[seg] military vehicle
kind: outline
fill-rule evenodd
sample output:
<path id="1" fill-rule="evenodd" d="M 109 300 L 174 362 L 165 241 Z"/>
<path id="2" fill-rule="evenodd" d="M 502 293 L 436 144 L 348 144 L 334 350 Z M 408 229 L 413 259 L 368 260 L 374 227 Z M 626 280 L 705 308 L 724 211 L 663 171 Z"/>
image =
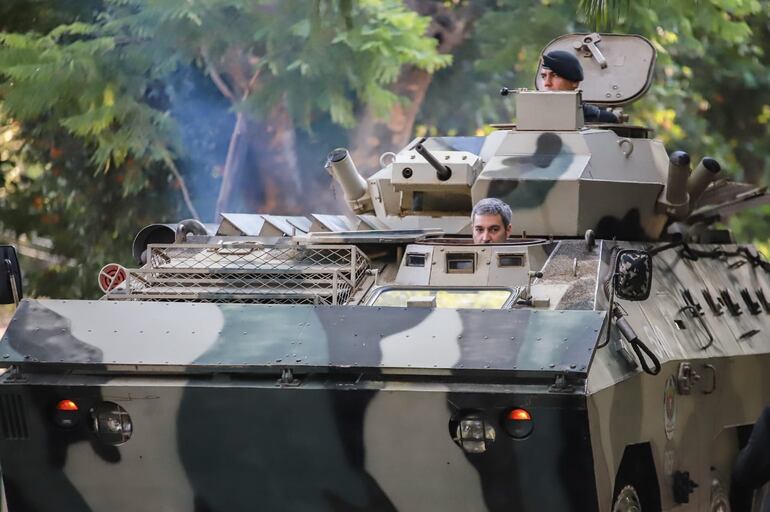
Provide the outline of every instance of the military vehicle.
<path id="1" fill-rule="evenodd" d="M 655 48 L 643 37 L 605 34 L 573 34 L 556 39 L 545 48 L 576 52 L 587 75 L 580 91 L 515 90 L 516 125 L 502 125 L 488 136 L 417 138 L 399 152 L 382 155 L 382 169 L 364 180 L 344 148 L 329 154 L 328 169 L 342 187 L 352 214 L 296 216 L 224 214 L 216 227 L 192 221 L 147 226 L 133 243 L 138 269 L 107 265 L 99 277 L 106 295 L 100 300 L 22 300 L 0 344 L 0 362 L 8 369 L 0 381 L 0 460 L 8 505 L 12 511 L 230 510 L 439 511 L 525 510 L 532 511 L 738 510 L 730 478 L 732 463 L 764 405 L 770 379 L 770 267 L 751 245 L 739 245 L 717 223 L 736 210 L 765 201 L 765 190 L 723 179 L 719 162 L 704 157 L 692 172 L 688 154 L 667 151 L 646 127 L 630 124 L 586 125 L 580 108 L 583 101 L 620 111 L 648 90 L 655 62 Z M 475 245 L 469 236 L 471 206 L 486 197 L 498 197 L 512 207 L 514 236 L 504 243 Z M 14 255 L 7 249 L 4 298 L 21 295 Z"/>

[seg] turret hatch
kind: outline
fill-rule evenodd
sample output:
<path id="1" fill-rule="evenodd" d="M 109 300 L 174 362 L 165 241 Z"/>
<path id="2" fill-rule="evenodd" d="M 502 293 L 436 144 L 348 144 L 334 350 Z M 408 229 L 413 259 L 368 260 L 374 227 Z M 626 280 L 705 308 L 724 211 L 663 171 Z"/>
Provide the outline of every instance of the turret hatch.
<path id="1" fill-rule="evenodd" d="M 643 37 L 637 35 L 605 34 L 569 34 L 553 40 L 543 50 L 540 57 L 544 54 L 556 50 L 568 51 L 578 56 L 583 68 L 584 79 L 580 86 L 583 101 L 587 103 L 611 106 L 618 106 L 631 103 L 644 95 L 651 85 L 656 53 L 651 43 Z M 536 89 L 543 90 L 541 78 L 539 72 L 536 77 Z"/>

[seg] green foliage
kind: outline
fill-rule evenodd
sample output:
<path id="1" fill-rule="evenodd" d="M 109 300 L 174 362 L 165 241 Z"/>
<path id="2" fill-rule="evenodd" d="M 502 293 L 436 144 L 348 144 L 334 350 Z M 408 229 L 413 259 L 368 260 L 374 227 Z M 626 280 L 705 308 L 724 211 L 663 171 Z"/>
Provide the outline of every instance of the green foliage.
<path id="1" fill-rule="evenodd" d="M 323 11 L 315 15 L 306 2 L 256 2 L 248 0 L 210 0 L 190 3 L 171 0 L 108 0 L 96 23 L 75 22 L 58 26 L 47 34 L 0 33 L 0 74 L 6 78 L 0 89 L 5 110 L 17 121 L 57 123 L 92 149 L 92 164 L 105 169 L 131 158 L 156 162 L 182 154 L 177 126 L 165 107 L 148 100 L 152 90 L 182 66 L 192 64 L 206 66 L 206 72 L 224 75 L 235 96 L 234 107 L 260 118 L 275 103 L 285 101 L 297 121 L 308 128 L 315 111 L 328 112 L 334 121 L 347 127 L 354 124 L 355 98 L 363 98 L 383 113 L 399 99 L 385 87 L 397 77 L 402 65 L 414 65 L 432 71 L 450 63 L 452 57 L 436 53 L 436 40 L 423 36 L 429 20 L 408 10 L 397 0 L 367 0 L 343 11 L 334 4 L 321 4 Z M 353 28 L 345 29 L 347 16 Z"/>
<path id="2" fill-rule="evenodd" d="M 30 289 L 33 294 L 94 296 L 95 269 L 109 259 L 129 264 L 130 237 L 145 223 L 188 217 L 166 162 L 175 160 L 189 182 L 203 190 L 216 190 L 215 166 L 224 163 L 226 146 L 215 144 L 216 156 L 202 155 L 200 149 L 222 133 L 222 119 L 229 119 L 227 105 L 259 120 L 276 104 L 284 103 L 295 121 L 309 130 L 320 117 L 348 127 L 355 124 L 355 111 L 365 103 L 384 113 L 399 99 L 388 88 L 405 64 L 433 71 L 452 62 L 450 56 L 437 54 L 435 40 L 424 35 L 429 19 L 417 15 L 396 0 L 322 2 L 231 0 L 125 0 L 83 1 L 77 8 L 49 0 L 13 1 L 0 7 L 5 18 L 0 23 L 0 99 L 6 126 L 22 144 L 3 144 L 3 181 L 0 188 L 0 209 L 5 212 L 0 228 L 47 237 L 53 241 L 52 252 L 70 263 L 50 267 L 47 275 L 34 274 Z M 217 79 L 222 93 L 233 93 L 227 102 L 204 96 L 214 87 L 179 77 L 200 72 Z M 201 107 L 199 118 L 190 119 L 185 106 Z M 195 82 L 197 92 L 182 90 Z M 209 168 L 201 171 L 200 162 L 208 162 Z M 39 16 L 40 24 L 29 22 Z"/>
<path id="3" fill-rule="evenodd" d="M 91 21 L 101 7 L 101 0 L 80 0 L 72 2 L 63 2 L 59 0 L 3 0 L 0 4 L 0 32 L 16 32 L 23 33 L 27 32 L 46 33 L 60 25 L 70 23 L 76 20 Z"/>
<path id="4" fill-rule="evenodd" d="M 235 108 L 262 118 L 273 104 L 284 102 L 297 122 L 308 129 L 315 112 L 328 112 L 336 123 L 350 127 L 355 123 L 354 111 L 356 99 L 372 104 L 380 113 L 389 110 L 398 99 L 386 87 L 396 79 L 403 65 L 415 65 L 431 72 L 450 63 L 452 57 L 436 53 L 436 40 L 424 36 L 429 20 L 407 9 L 398 0 L 365 0 L 348 7 L 331 2 L 318 3 L 315 12 L 311 3 L 299 1 L 274 2 L 238 0 L 213 0 L 183 3 L 175 1 L 128 0 L 107 2 L 111 7 L 103 17 L 105 29 L 112 33 L 130 34 L 132 38 L 147 39 L 152 45 L 144 52 L 155 56 L 155 60 L 179 59 L 205 66 L 208 72 L 220 74 L 235 95 Z"/>
<path id="5" fill-rule="evenodd" d="M 303 132 L 298 135 L 300 168 L 319 168 L 319 154 L 343 142 L 342 127 L 353 129 L 365 105 L 384 115 L 400 99 L 390 88 L 406 65 L 437 73 L 418 118 L 419 131 L 461 134 L 484 130 L 485 123 L 510 121 L 512 101 L 498 97 L 499 87 L 532 87 L 541 47 L 561 34 L 611 25 L 614 31 L 642 34 L 659 50 L 654 83 L 646 98 L 629 108 L 633 121 L 652 126 L 670 149 L 687 149 L 696 160 L 705 154 L 718 158 L 733 177 L 766 178 L 770 156 L 770 74 L 770 4 L 756 0 L 677 0 L 661 3 L 596 0 L 489 0 L 470 38 L 451 56 L 437 53 L 437 41 L 425 34 L 430 20 L 408 9 L 400 0 L 285 0 L 80 0 L 74 3 L 51 0 L 5 0 L 0 7 L 0 173 L 0 229 L 49 237 L 60 262 L 31 278 L 30 293 L 63 296 L 95 296 L 96 270 L 109 260 L 130 264 L 130 239 L 144 223 L 189 217 L 165 160 L 174 160 L 194 190 L 217 190 L 217 167 L 223 164 L 234 111 L 262 120 L 275 105 L 284 105 Z M 731 222 L 742 239 L 768 240 L 770 211 L 762 208 Z M 198 204 L 210 199 L 204 193 L 192 195 Z"/>
<path id="6" fill-rule="evenodd" d="M 159 161 L 165 154 L 179 152 L 176 128 L 162 111 L 152 107 L 145 99 L 155 80 L 165 76 L 167 63 L 155 65 L 133 46 L 116 44 L 116 35 L 98 31 L 98 26 L 75 23 L 58 27 L 47 35 L 23 34 L 0 34 L 0 72 L 6 79 L 0 88 L 4 108 L 16 121 L 58 124 L 93 150 L 91 160 L 94 165 L 106 169 L 113 165 L 121 165 L 129 157 Z"/>
<path id="7" fill-rule="evenodd" d="M 622 18 L 629 8 L 630 0 L 579 0 L 578 6 L 580 11 L 585 15 L 586 19 L 592 22 L 592 28 L 599 29 L 605 31 L 612 31 L 613 26 L 616 21 Z"/>
<path id="8" fill-rule="evenodd" d="M 77 140 L 64 136 L 54 140 L 46 138 L 44 130 L 25 131 L 6 124 L 2 131 L 4 139 L 3 151 L 10 159 L 3 162 L 4 182 L 0 182 L 0 209 L 4 212 L 0 226 L 17 234 L 37 235 L 48 239 L 52 244 L 54 263 L 33 273 L 25 264 L 26 294 L 33 296 L 97 297 L 96 277 L 100 267 L 111 260 L 129 265 L 131 241 L 138 228 L 160 218 L 177 218 L 184 213 L 171 201 L 173 184 L 168 183 L 161 168 L 150 172 L 141 172 L 136 161 L 131 160 L 107 174 L 101 173 L 94 175 L 82 171 L 89 168 L 88 155 Z M 133 175 L 147 181 L 139 193 L 128 195 L 121 192 L 121 187 L 131 180 Z M 44 168 L 35 162 L 47 161 Z"/>

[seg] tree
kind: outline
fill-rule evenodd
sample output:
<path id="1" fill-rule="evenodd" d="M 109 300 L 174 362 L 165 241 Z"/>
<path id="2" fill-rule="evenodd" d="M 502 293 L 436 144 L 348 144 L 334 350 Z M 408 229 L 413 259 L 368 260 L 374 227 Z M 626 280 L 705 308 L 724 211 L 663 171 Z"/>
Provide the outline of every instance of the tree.
<path id="1" fill-rule="evenodd" d="M 321 193 L 329 178 L 320 171 L 323 153 L 348 142 L 361 171 L 374 171 L 379 153 L 399 149 L 415 134 L 485 132 L 487 123 L 511 120 L 511 104 L 497 95 L 500 86 L 531 86 L 540 50 L 550 39 L 567 32 L 593 30 L 603 11 L 617 31 L 639 33 L 649 38 L 660 52 L 654 85 L 646 98 L 629 109 L 633 120 L 655 127 L 669 147 L 717 157 L 730 173 L 756 179 L 765 174 L 767 127 L 770 115 L 767 81 L 768 5 L 751 0 L 678 0 L 661 5 L 584 0 L 580 13 L 566 0 L 489 1 L 385 0 L 292 2 L 232 0 L 112 0 L 80 2 L 65 9 L 52 0 L 14 0 L 0 5 L 0 109 L 0 152 L 2 225 L 22 233 L 37 233 L 53 239 L 53 251 L 78 267 L 56 266 L 32 291 L 81 296 L 93 294 L 95 269 L 109 259 L 128 264 L 130 239 L 143 223 L 189 217 L 196 211 L 207 221 L 218 210 L 294 212 L 329 208 L 329 194 Z M 744 236 L 767 237 L 767 214 L 753 214 L 734 224 Z M 70 236 L 61 226 L 77 226 L 77 236 Z M 53 276 L 69 288 L 53 288 Z"/>
<path id="2" fill-rule="evenodd" d="M 69 198 L 56 218 L 83 221 L 80 225 L 97 227 L 92 217 L 80 215 L 72 207 L 122 205 L 133 227 L 116 222 L 107 232 L 124 243 L 124 251 L 106 250 L 111 254 L 127 253 L 126 233 L 134 234 L 143 221 L 199 215 L 187 188 L 190 175 L 183 169 L 205 131 L 179 125 L 179 120 L 191 121 L 179 104 L 191 99 L 185 88 L 204 73 L 219 96 L 214 123 L 194 119 L 194 125 L 231 125 L 227 152 L 221 152 L 222 186 L 217 209 L 298 212 L 300 185 L 295 124 L 307 130 L 328 118 L 337 125 L 352 126 L 356 100 L 383 111 L 401 99 L 384 87 L 397 78 L 401 66 L 408 63 L 431 71 L 449 63 L 449 57 L 437 54 L 435 40 L 423 35 L 429 21 L 392 0 L 364 1 L 355 4 L 218 0 L 182 3 L 174 1 L 107 0 L 93 17 L 72 14 L 60 24 L 42 24 L 47 33 L 12 31 L 10 25 L 0 36 L 0 94 L 5 120 L 17 127 L 16 136 L 30 142 L 15 152 L 4 173 L 3 207 L 15 210 L 12 226 L 52 236 L 56 251 L 81 263 L 92 247 L 84 246 L 89 237 L 73 239 L 70 245 L 39 223 L 63 197 Z M 176 188 L 188 213 L 181 212 L 163 191 Z M 58 169 L 52 159 L 61 157 L 73 164 Z M 103 197 L 83 200 L 83 189 Z M 312 195 L 303 207 L 311 206 L 318 195 Z M 93 180 L 99 181 L 98 188 L 84 186 Z M 50 5 L 44 1 L 39 8 L 47 13 Z M 80 292 L 94 287 L 81 283 Z"/>
<path id="3" fill-rule="evenodd" d="M 431 71 L 448 63 L 449 59 L 435 53 L 435 41 L 423 35 L 428 21 L 392 0 L 359 2 L 351 7 L 318 2 L 311 9 L 306 2 L 255 2 L 240 0 L 215 0 L 181 5 L 174 1 L 137 0 L 113 9 L 105 28 L 116 33 L 135 34 L 134 40 L 140 37 L 158 54 L 201 66 L 231 105 L 236 117 L 223 170 L 223 178 L 216 211 L 230 210 L 299 212 L 302 181 L 296 156 L 295 123 L 307 129 L 316 113 L 327 112 L 335 122 L 348 127 L 354 125 L 353 107 L 354 98 L 362 99 L 375 110 L 390 108 L 399 98 L 383 87 L 397 78 L 402 65 L 413 65 Z M 248 188 L 243 184 L 256 182 L 261 186 Z"/>
<path id="4" fill-rule="evenodd" d="M 129 261 L 131 240 L 138 224 L 182 214 L 166 192 L 170 186 L 165 173 L 158 173 L 157 166 L 143 171 L 135 159 L 111 167 L 109 173 L 99 172 L 90 159 L 91 148 L 80 138 L 73 137 L 48 114 L 34 120 L 13 118 L 4 100 L 0 108 L 0 221 L 0 228 L 18 236 L 45 236 L 51 253 L 45 266 L 29 260 L 25 260 L 26 292 L 33 295 L 94 296 L 96 292 L 96 275 L 100 266 L 109 260 Z M 33 30 L 48 33 L 61 25 L 78 21 L 87 23 L 94 22 L 101 5 L 98 1 L 71 2 L 64 5 L 53 0 L 30 1 L 10 0 L 0 5 L 0 29 L 4 32 L 28 33 Z M 135 183 L 140 176 L 146 176 L 147 187 L 138 188 Z M 27 67 L 32 73 L 44 73 L 52 68 Z M 28 48 L 18 51 L 17 58 L 33 51 Z M 37 100 L 36 90 L 31 90 L 32 108 Z M 45 82 L 38 87 L 45 93 Z"/>
<path id="5" fill-rule="evenodd" d="M 391 92 L 405 100 L 394 103 L 389 110 L 384 110 L 373 105 L 363 109 L 351 138 L 351 156 L 363 169 L 378 170 L 379 154 L 403 147 L 413 135 L 415 120 L 421 108 L 427 92 L 433 80 L 433 70 L 425 69 L 415 65 L 409 65 L 403 70 L 390 88 Z M 468 1 L 448 3 L 431 0 L 413 0 L 408 3 L 413 10 L 425 16 L 429 16 L 432 20 L 426 32 L 437 41 L 439 53 L 451 55 L 464 43 L 472 31 L 474 23 L 483 10 L 478 2 L 474 3 Z"/>

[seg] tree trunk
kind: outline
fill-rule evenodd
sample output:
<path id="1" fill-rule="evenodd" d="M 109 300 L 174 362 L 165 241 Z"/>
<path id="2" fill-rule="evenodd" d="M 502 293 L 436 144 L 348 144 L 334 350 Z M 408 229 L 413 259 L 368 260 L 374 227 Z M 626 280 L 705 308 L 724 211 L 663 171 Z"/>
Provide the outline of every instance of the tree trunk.
<path id="1" fill-rule="evenodd" d="M 247 123 L 243 113 L 238 113 L 229 144 L 225 163 L 222 176 L 222 181 L 216 205 L 216 218 L 222 213 L 237 211 L 232 209 L 234 205 L 236 189 L 235 185 L 243 171 L 244 158 L 247 148 L 246 139 Z"/>
<path id="2" fill-rule="evenodd" d="M 226 160 L 217 206 L 217 214 L 227 212 L 296 214 L 302 212 L 299 200 L 302 188 L 296 154 L 296 144 L 293 123 L 283 104 L 278 104 L 270 113 L 265 121 L 250 121 L 242 114 L 238 114 Z"/>
<path id="3" fill-rule="evenodd" d="M 305 213 L 300 197 L 303 192 L 303 183 L 301 179 L 296 153 L 296 140 L 293 122 L 283 103 L 273 108 L 265 121 L 251 122 L 249 142 L 250 146 L 249 159 L 259 171 L 260 190 L 252 188 L 246 192 L 247 199 L 246 204 L 253 211 L 269 213 L 294 214 Z M 304 205 L 312 207 L 312 200 Z"/>
<path id="4" fill-rule="evenodd" d="M 428 88 L 432 80 L 432 75 L 420 69 L 412 67 L 402 72 L 392 88 L 393 92 L 408 99 L 408 103 L 396 105 L 390 112 L 385 120 L 377 117 L 368 106 L 358 123 L 351 141 L 351 156 L 360 171 L 366 175 L 371 175 L 379 169 L 379 156 L 386 151 L 398 151 L 411 139 L 416 116 L 421 106 Z"/>
<path id="5" fill-rule="evenodd" d="M 744 171 L 742 179 L 747 182 L 759 186 L 765 176 L 765 163 L 764 158 L 749 149 L 740 146 L 735 149 L 735 155 L 737 160 Z M 757 133 L 759 133 L 759 127 L 757 127 Z"/>
<path id="6" fill-rule="evenodd" d="M 385 118 L 378 118 L 370 108 L 366 108 L 355 129 L 350 144 L 352 158 L 362 173 L 370 175 L 379 169 L 379 156 L 386 151 L 397 151 L 405 145 L 413 135 L 414 122 L 434 76 L 423 70 L 411 66 L 405 69 L 391 88 L 395 93 L 408 99 L 408 105 L 397 104 Z M 451 53 L 458 48 L 470 33 L 473 23 L 480 14 L 479 10 L 469 5 L 461 7 L 452 6 L 432 0 L 415 0 L 409 3 L 411 8 L 422 15 L 432 16 L 433 20 L 427 32 L 439 41 L 438 50 L 442 53 Z"/>

